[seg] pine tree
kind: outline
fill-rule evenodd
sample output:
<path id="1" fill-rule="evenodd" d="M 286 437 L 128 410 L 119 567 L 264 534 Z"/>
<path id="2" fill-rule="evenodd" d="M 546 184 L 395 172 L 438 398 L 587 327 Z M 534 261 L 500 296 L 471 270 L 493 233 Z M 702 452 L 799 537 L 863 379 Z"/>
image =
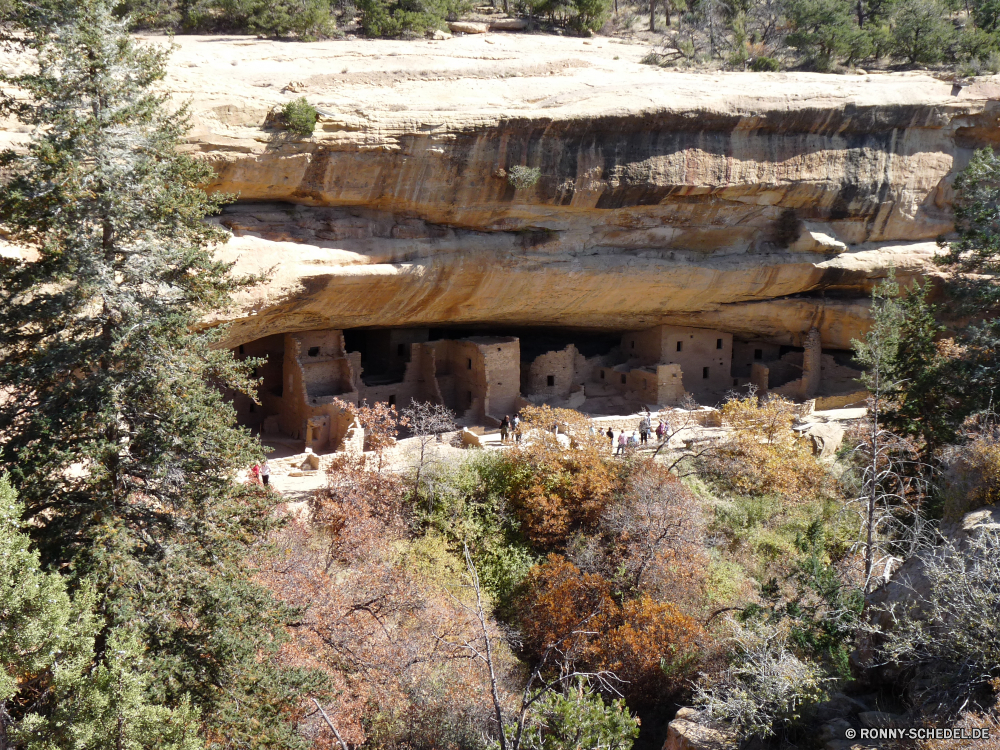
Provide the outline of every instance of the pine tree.
<path id="1" fill-rule="evenodd" d="M 101 750 L 108 748 L 139 750 L 156 747 L 165 750 L 197 750 L 204 746 L 197 738 L 197 716 L 185 700 L 176 711 L 150 703 L 146 689 L 149 678 L 143 671 L 140 643 L 133 633 L 114 629 L 106 641 L 103 665 L 95 653 L 96 637 L 101 629 L 101 619 L 92 611 L 96 599 L 92 585 L 84 585 L 71 600 L 61 575 L 43 572 L 20 519 L 22 509 L 6 476 L 0 479 L 0 747 L 30 750 Z"/>
<path id="2" fill-rule="evenodd" d="M 62 24 L 24 28 L 25 43 L 37 57 L 37 71 L 0 80 L 17 88 L 21 98 L 4 100 L 4 110 L 35 130 L 26 151 L 0 154 L 0 166 L 10 177 L 0 197 L 0 227 L 32 259 L 0 265 L 0 387 L 7 396 L 0 406 L 0 457 L 20 495 L 44 565 L 67 572 L 73 585 L 93 580 L 106 629 L 126 628 L 137 632 L 154 678 L 146 690 L 155 704 L 182 709 L 188 695 L 203 719 L 209 746 L 277 748 L 302 746 L 290 721 L 306 692 L 319 689 L 315 677 L 276 666 L 288 613 L 248 577 L 246 556 L 271 530 L 273 495 L 234 481 L 237 470 L 259 457 L 259 445 L 237 423 L 220 387 L 251 391 L 250 362 L 238 363 L 229 352 L 212 347 L 220 334 L 196 330 L 203 315 L 228 305 L 231 294 L 254 280 L 236 277 L 211 254 L 225 233 L 202 220 L 226 199 L 200 190 L 213 174 L 208 166 L 176 151 L 188 126 L 186 109 L 170 110 L 168 98 L 153 89 L 163 79 L 166 51 L 134 42 L 105 0 L 82 0 L 66 9 Z"/>
<path id="3" fill-rule="evenodd" d="M 988 147 L 975 152 L 969 164 L 956 178 L 954 184 L 955 196 L 954 203 L 956 238 L 949 241 L 939 240 L 939 244 L 948 252 L 937 257 L 937 262 L 956 274 L 953 281 L 957 298 L 966 303 L 962 313 L 976 315 L 1000 303 L 1000 286 L 996 283 L 1000 275 L 1000 156 Z"/>

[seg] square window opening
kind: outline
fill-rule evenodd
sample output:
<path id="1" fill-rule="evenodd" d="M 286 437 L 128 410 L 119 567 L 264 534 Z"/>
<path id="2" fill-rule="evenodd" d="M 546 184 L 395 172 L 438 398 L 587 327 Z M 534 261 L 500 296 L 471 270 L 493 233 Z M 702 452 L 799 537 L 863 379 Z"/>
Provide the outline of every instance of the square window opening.
<path id="1" fill-rule="evenodd" d="M 308 356 L 313 357 L 317 357 L 320 351 L 320 347 L 316 346 L 308 348 Z"/>
<path id="2" fill-rule="evenodd" d="M 402 357 L 406 355 L 406 343 L 401 343 L 397 345 L 397 356 Z"/>
<path id="3" fill-rule="evenodd" d="M 551 387 L 555 385 L 555 379 L 553 375 L 548 375 L 546 381 L 547 379 L 547 386 Z"/>
<path id="4" fill-rule="evenodd" d="M 762 360 L 763 356 L 763 352 L 762 349 L 755 349 L 754 352 L 754 360 Z"/>

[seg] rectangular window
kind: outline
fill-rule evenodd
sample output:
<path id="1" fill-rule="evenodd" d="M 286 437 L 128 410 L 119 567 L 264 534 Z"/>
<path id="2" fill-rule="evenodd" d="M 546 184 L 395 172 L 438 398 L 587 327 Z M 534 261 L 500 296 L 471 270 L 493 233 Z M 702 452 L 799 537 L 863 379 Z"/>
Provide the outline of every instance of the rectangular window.
<path id="1" fill-rule="evenodd" d="M 397 354 L 400 358 L 406 355 L 406 344 L 401 343 L 397 345 Z"/>
<path id="2" fill-rule="evenodd" d="M 388 398 L 388 405 L 391 406 L 395 406 L 396 404 L 396 396 L 391 394 Z"/>
<path id="3" fill-rule="evenodd" d="M 624 384 L 626 383 L 626 376 L 627 375 L 623 374 L 621 376 L 621 383 Z"/>
<path id="4" fill-rule="evenodd" d="M 720 350 L 723 348 L 723 340 L 722 338 L 718 338 L 716 344 L 716 348 Z"/>
<path id="5" fill-rule="evenodd" d="M 757 360 L 762 360 L 763 357 L 763 353 L 762 349 L 755 349 L 754 352 L 754 359 Z"/>
<path id="6" fill-rule="evenodd" d="M 467 360 L 467 369 L 471 370 L 472 368 L 472 360 L 473 359 L 469 358 Z"/>
<path id="7" fill-rule="evenodd" d="M 676 344 L 676 351 L 681 353 L 682 349 L 682 341 L 678 340 Z"/>
<path id="8" fill-rule="evenodd" d="M 238 350 L 239 354 L 244 354 L 244 347 L 241 343 L 241 345 L 239 345 Z"/>
<path id="9" fill-rule="evenodd" d="M 707 367 L 703 367 L 703 379 L 708 379 L 709 377 L 709 367 L 705 366 Z"/>
<path id="10" fill-rule="evenodd" d="M 631 348 L 634 349 L 635 347 L 635 342 L 633 339 L 631 342 Z"/>
<path id="11" fill-rule="evenodd" d="M 605 379 L 605 372 L 606 371 L 602 370 L 600 372 L 600 379 Z"/>
<path id="12" fill-rule="evenodd" d="M 308 348 L 308 356 L 313 357 L 317 357 L 320 351 L 320 347 L 316 346 Z"/>
<path id="13" fill-rule="evenodd" d="M 547 386 L 552 387 L 550 386 L 554 386 L 555 382 L 554 383 L 555 380 L 553 375 L 549 375 L 548 377 L 547 375 Z"/>

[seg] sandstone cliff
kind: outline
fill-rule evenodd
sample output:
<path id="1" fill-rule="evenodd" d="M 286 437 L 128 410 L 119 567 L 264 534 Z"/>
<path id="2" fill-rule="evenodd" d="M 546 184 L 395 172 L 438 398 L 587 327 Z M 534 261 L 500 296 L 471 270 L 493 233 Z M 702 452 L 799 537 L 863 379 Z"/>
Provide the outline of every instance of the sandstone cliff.
<path id="1" fill-rule="evenodd" d="M 810 74 L 687 74 L 640 65 L 647 48 L 605 39 L 583 40 L 546 36 L 487 34 L 438 41 L 282 43 L 242 38 L 181 37 L 165 85 L 192 110 L 191 150 L 214 162 L 219 177 L 212 188 L 238 194 L 240 200 L 219 219 L 237 235 L 222 252 L 245 270 L 271 269 L 272 282 L 247 296 L 230 315 L 232 344 L 278 332 L 322 328 L 451 324 L 536 325 L 623 330 L 669 323 L 710 327 L 796 345 L 814 325 L 828 348 L 843 348 L 866 327 L 866 294 L 891 264 L 904 279 L 926 270 L 938 235 L 950 230 L 949 184 L 973 148 L 996 139 L 999 85 L 983 80 L 963 88 L 919 73 L 845 76 Z M 269 111 L 302 95 L 322 114 L 313 138 L 297 139 L 266 125 Z M 518 164 L 539 170 L 537 182 L 517 188 L 508 175 Z"/>

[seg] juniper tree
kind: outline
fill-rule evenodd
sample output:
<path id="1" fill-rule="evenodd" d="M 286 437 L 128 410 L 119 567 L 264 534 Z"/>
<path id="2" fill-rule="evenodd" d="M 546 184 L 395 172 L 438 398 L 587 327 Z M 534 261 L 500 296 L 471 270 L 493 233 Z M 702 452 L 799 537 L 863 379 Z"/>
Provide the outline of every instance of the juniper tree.
<path id="1" fill-rule="evenodd" d="M 153 679 L 146 689 L 152 700 L 168 707 L 180 706 L 188 694 L 204 719 L 203 735 L 210 746 L 274 748 L 300 746 L 288 717 L 295 715 L 295 697 L 314 689 L 307 675 L 275 666 L 287 612 L 249 578 L 244 563 L 249 549 L 269 532 L 273 499 L 265 490 L 235 483 L 236 470 L 259 457 L 259 445 L 240 427 L 219 388 L 251 389 L 249 361 L 241 363 L 215 345 L 220 334 L 195 331 L 199 318 L 230 303 L 231 295 L 254 280 L 234 277 L 229 266 L 213 260 L 213 247 L 226 236 L 202 220 L 226 199 L 200 190 L 213 174 L 209 166 L 176 152 L 189 123 L 184 107 L 171 111 L 167 97 L 158 91 L 168 51 L 135 42 L 104 0 L 81 0 L 65 11 L 61 24 L 23 29 L 23 39 L 37 63 L 32 73 L 0 77 L 7 90 L 2 109 L 34 130 L 26 149 L 0 154 L 0 168 L 8 178 L 0 196 L 0 227 L 29 260 L 3 260 L 0 277 L 0 461 L 9 468 L 44 565 L 70 575 L 72 587 L 85 577 L 95 582 L 106 630 L 126 626 L 139 633 Z"/>

